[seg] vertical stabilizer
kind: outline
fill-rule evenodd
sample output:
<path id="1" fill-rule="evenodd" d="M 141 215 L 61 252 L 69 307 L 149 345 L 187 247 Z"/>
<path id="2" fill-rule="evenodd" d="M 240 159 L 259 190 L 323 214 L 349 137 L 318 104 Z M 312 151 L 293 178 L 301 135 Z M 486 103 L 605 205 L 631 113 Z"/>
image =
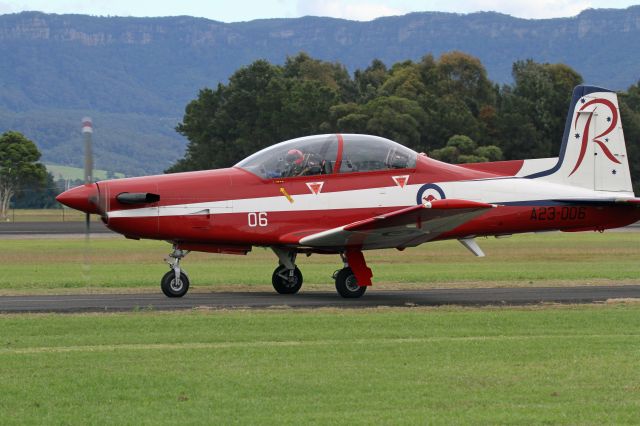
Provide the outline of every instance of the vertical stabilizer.
<path id="1" fill-rule="evenodd" d="M 550 169 L 532 174 L 526 177 L 545 180 L 594 190 L 632 193 L 632 188 L 624 136 L 621 123 L 617 95 L 609 90 L 591 86 L 577 86 L 574 90 L 571 104 L 567 117 L 560 154 L 556 165 Z"/>

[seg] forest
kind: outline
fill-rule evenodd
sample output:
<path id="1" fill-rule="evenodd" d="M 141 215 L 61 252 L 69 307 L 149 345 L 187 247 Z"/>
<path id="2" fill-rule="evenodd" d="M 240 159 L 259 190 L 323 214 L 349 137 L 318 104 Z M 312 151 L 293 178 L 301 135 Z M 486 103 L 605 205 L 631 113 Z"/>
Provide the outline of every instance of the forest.
<path id="1" fill-rule="evenodd" d="M 315 59 L 304 53 L 289 57 L 283 65 L 274 65 L 265 60 L 259 60 L 237 70 L 226 84 L 200 90 L 198 96 L 187 105 L 184 117 L 176 130 L 189 140 L 185 156 L 166 171 L 173 172 L 229 167 L 253 152 L 281 141 L 307 135 L 333 132 L 370 134 L 389 138 L 415 150 L 445 161 L 457 163 L 551 157 L 558 156 L 573 88 L 584 81 L 581 75 L 567 65 L 540 63 L 530 60 L 514 62 L 512 69 L 513 83 L 500 85 L 490 81 L 480 59 L 455 50 L 435 58 L 428 54 L 419 61 L 398 62 L 389 67 L 380 60 L 374 60 L 365 70 L 356 70 L 352 76 L 343 65 Z M 620 111 L 626 139 L 630 166 L 636 192 L 640 186 L 640 82 L 619 93 Z"/>

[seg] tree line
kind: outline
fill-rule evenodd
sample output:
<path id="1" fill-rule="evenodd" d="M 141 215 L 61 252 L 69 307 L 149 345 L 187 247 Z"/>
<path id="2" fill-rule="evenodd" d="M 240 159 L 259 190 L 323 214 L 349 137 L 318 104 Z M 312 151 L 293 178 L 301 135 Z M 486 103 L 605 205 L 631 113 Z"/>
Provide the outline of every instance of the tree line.
<path id="1" fill-rule="evenodd" d="M 343 65 L 315 59 L 304 53 L 289 57 L 283 65 L 275 65 L 261 59 L 236 71 L 226 84 L 218 84 L 215 89 L 205 88 L 187 105 L 183 119 L 176 129 L 190 141 L 184 157 L 166 171 L 173 172 L 229 167 L 253 152 L 283 140 L 319 133 L 363 133 L 386 137 L 436 158 L 456 163 L 518 159 L 554 157 L 558 156 L 573 87 L 584 82 L 581 75 L 567 65 L 542 63 L 527 60 L 514 63 L 512 68 L 513 84 L 501 85 L 491 82 L 480 60 L 463 52 L 449 52 L 436 58 L 428 54 L 419 61 L 398 62 L 390 67 L 375 59 L 365 70 L 358 70 L 351 76 Z M 635 189 L 640 187 L 640 82 L 618 95 Z"/>
<path id="2" fill-rule="evenodd" d="M 175 172 L 228 167 L 260 149 L 287 139 L 321 133 L 365 133 L 389 138 L 415 150 L 445 161 L 456 163 L 551 157 L 558 155 L 573 88 L 584 81 L 578 72 L 563 64 L 537 63 L 529 59 L 512 64 L 513 83 L 501 86 L 491 82 L 479 59 L 461 52 L 450 52 L 436 58 L 428 54 L 418 62 L 403 61 L 389 67 L 375 59 L 365 70 L 357 70 L 352 77 L 343 65 L 315 59 L 304 53 L 289 57 L 283 65 L 275 65 L 261 59 L 236 71 L 226 84 L 218 84 L 215 89 L 205 88 L 187 105 L 183 119 L 176 129 L 189 140 L 185 155 L 166 172 Z M 40 157 L 36 144 L 17 132 L 9 131 L 0 136 L 0 218 L 4 217 L 9 206 L 34 208 L 56 206 L 55 196 L 64 189 L 64 182 L 55 182 L 38 161 Z M 618 95 L 634 189 L 640 191 L 640 81 Z"/>

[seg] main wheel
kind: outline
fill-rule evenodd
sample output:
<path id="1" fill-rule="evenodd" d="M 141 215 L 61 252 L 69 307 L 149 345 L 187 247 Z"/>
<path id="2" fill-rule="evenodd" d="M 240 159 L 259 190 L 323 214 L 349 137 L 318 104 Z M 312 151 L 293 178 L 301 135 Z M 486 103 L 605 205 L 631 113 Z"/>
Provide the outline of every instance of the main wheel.
<path id="1" fill-rule="evenodd" d="M 272 277 L 272 284 L 275 290 L 280 294 L 293 294 L 297 293 L 300 289 L 303 283 L 303 277 L 301 271 L 296 267 L 294 271 L 293 279 L 290 281 L 286 278 L 284 278 L 288 276 L 288 272 L 285 266 L 279 265 L 274 271 Z"/>
<path id="2" fill-rule="evenodd" d="M 187 292 L 189 288 L 189 280 L 187 275 L 182 271 L 180 273 L 180 278 L 176 281 L 175 271 L 172 269 L 163 276 L 161 283 L 161 288 L 164 294 L 168 297 L 180 297 L 184 296 Z"/>
<path id="3" fill-rule="evenodd" d="M 357 282 L 356 277 L 350 267 L 346 267 L 338 271 L 335 277 L 335 286 L 337 291 L 342 297 L 347 298 L 358 298 L 362 296 L 366 291 L 367 286 L 359 286 Z"/>

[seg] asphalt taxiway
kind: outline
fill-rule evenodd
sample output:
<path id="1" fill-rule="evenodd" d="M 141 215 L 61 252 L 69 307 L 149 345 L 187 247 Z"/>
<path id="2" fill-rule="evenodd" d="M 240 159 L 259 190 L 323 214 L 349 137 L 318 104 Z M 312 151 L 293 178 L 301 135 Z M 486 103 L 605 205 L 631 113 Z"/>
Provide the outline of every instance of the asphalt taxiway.
<path id="1" fill-rule="evenodd" d="M 17 236 L 26 237 L 34 235 L 60 235 L 58 236 L 69 235 L 84 234 L 85 230 L 85 222 L 79 221 L 71 221 L 67 222 L 0 222 L 0 238 L 8 236 Z M 91 234 L 110 234 L 117 235 L 110 230 L 101 222 L 94 222 L 90 223 L 90 230 Z"/>
<path id="2" fill-rule="evenodd" d="M 145 310 L 241 309 L 281 309 L 320 308 L 325 307 L 342 308 L 403 307 L 457 305 L 468 306 L 487 306 L 532 305 L 546 303 L 575 304 L 604 302 L 613 299 L 640 299 L 640 285 L 616 286 L 505 288 L 451 289 L 410 290 L 400 291 L 377 291 L 373 289 L 359 299 L 343 299 L 334 292 L 302 291 L 296 295 L 280 295 L 274 292 L 220 292 L 202 293 L 192 292 L 181 298 L 168 298 L 160 294 L 115 294 L 63 295 L 13 296 L 0 297 L 0 312 L 6 313 L 47 312 L 71 313 L 76 312 L 115 312 Z"/>

